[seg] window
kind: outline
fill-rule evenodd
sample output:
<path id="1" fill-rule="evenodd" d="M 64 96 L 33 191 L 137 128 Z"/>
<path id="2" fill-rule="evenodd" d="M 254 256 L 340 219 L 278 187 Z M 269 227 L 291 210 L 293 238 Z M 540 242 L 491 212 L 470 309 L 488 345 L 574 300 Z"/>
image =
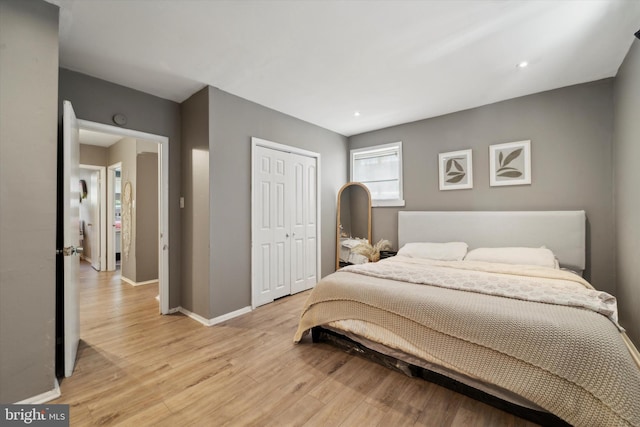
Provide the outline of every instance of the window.
<path id="1" fill-rule="evenodd" d="M 402 142 L 393 143 L 351 150 L 350 154 L 351 160 L 351 181 L 360 182 L 366 185 L 371 194 L 373 206 L 404 206 L 402 180 Z"/>

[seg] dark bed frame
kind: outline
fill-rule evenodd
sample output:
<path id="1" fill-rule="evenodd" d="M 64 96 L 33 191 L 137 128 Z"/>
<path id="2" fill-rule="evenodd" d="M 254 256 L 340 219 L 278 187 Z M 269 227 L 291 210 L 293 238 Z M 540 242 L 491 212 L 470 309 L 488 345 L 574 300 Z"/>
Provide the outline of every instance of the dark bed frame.
<path id="1" fill-rule="evenodd" d="M 312 339 L 313 343 L 327 342 L 352 354 L 356 354 L 389 368 L 403 373 L 408 376 L 421 378 L 489 405 L 527 420 L 544 426 L 555 427 L 565 427 L 571 425 L 551 413 L 539 411 L 521 406 L 504 400 L 443 375 L 415 365 L 375 351 L 349 338 L 331 330 L 318 326 L 312 329 Z"/>

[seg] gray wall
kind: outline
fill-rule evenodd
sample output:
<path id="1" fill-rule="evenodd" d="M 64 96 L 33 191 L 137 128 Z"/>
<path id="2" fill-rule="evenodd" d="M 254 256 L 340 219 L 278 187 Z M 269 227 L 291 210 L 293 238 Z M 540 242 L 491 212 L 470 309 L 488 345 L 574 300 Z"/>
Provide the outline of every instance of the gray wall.
<path id="1" fill-rule="evenodd" d="M 82 74 L 64 69 L 60 69 L 59 84 L 59 106 L 65 98 L 73 103 L 77 118 L 112 125 L 113 114 L 120 113 L 127 115 L 128 123 L 123 127 L 135 130 L 169 137 L 169 244 L 170 308 L 180 306 L 180 239 L 180 214 L 179 205 L 180 179 L 180 104 Z"/>
<path id="2" fill-rule="evenodd" d="M 347 159 L 347 139 L 340 135 L 211 87 L 209 87 L 209 96 L 211 211 L 211 296 L 212 316 L 215 317 L 251 305 L 251 273 L 250 269 L 251 233 L 251 136 L 320 153 L 321 157 L 321 172 L 320 191 L 321 201 L 322 277 L 335 270 L 336 228 L 336 208 L 337 192 L 346 181 Z"/>
<path id="3" fill-rule="evenodd" d="M 588 245 L 586 277 L 598 288 L 611 293 L 615 292 L 613 197 L 612 174 L 613 79 L 563 88 L 514 99 L 490 105 L 350 137 L 350 149 L 398 141 L 403 141 L 404 196 L 407 210 L 558 210 L 585 209 L 588 220 Z M 489 145 L 531 139 L 532 186 L 489 187 L 488 154 Z M 438 191 L 438 153 L 473 148 L 474 188 L 469 190 Z M 397 208 L 373 208 L 373 240 L 388 239 L 397 245 Z"/>
<path id="4" fill-rule="evenodd" d="M 136 282 L 144 282 L 158 279 L 159 266 L 158 247 L 158 215 L 159 211 L 158 200 L 158 154 L 151 152 L 137 153 L 136 178 L 136 202 L 135 206 L 136 228 L 135 238 L 136 244 Z"/>
<path id="5" fill-rule="evenodd" d="M 640 155 L 640 40 L 635 40 L 616 77 L 614 88 L 614 171 L 616 226 L 617 295 L 621 322 L 636 345 L 640 346 L 640 269 L 638 258 L 640 250 L 640 173 L 638 162 Z"/>
<path id="6" fill-rule="evenodd" d="M 184 207 L 182 211 L 182 250 L 181 254 L 182 272 L 182 307 L 208 319 L 212 317 L 210 307 L 210 249 L 209 232 L 210 228 L 209 193 L 209 112 L 208 89 L 205 88 L 192 96 L 181 104 L 182 126 L 182 166 L 181 170 L 182 194 L 184 198 Z"/>
<path id="7" fill-rule="evenodd" d="M 0 0 L 0 184 L 0 322 L 0 403 L 14 403 L 53 390 L 55 377 L 54 369 L 56 274 L 55 258 L 56 238 L 57 102 L 58 54 L 58 7 L 42 2 Z"/>

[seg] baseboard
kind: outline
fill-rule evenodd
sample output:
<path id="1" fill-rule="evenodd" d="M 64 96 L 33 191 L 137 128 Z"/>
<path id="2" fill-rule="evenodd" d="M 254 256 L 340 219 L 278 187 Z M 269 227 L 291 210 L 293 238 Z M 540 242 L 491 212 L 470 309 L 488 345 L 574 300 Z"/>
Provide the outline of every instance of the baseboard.
<path id="1" fill-rule="evenodd" d="M 212 319 L 210 319 L 211 325 L 214 325 L 223 322 L 250 312 L 252 311 L 252 307 L 251 306 L 247 306 L 247 307 L 242 308 L 226 314 L 217 317 Z"/>
<path id="2" fill-rule="evenodd" d="M 182 313 L 186 316 L 191 318 L 206 326 L 212 326 L 250 312 L 253 310 L 248 306 L 243 308 L 212 319 L 207 319 L 182 307 L 178 307 L 175 311 L 178 311 Z"/>
<path id="3" fill-rule="evenodd" d="M 208 319 L 205 318 L 182 307 L 178 307 L 177 310 L 178 311 L 188 317 L 206 326 L 211 326 Z"/>
<path id="4" fill-rule="evenodd" d="M 136 282 L 130 279 L 125 277 L 126 276 L 121 276 L 121 280 L 133 286 L 140 286 L 149 284 L 158 283 L 158 279 L 151 280 L 147 281 L 140 282 Z"/>
<path id="5" fill-rule="evenodd" d="M 59 384 L 56 378 L 54 378 L 54 388 L 51 390 L 24 400 L 14 403 L 17 404 L 42 404 L 48 402 L 57 398 L 61 396 L 61 392 L 60 389 Z"/>

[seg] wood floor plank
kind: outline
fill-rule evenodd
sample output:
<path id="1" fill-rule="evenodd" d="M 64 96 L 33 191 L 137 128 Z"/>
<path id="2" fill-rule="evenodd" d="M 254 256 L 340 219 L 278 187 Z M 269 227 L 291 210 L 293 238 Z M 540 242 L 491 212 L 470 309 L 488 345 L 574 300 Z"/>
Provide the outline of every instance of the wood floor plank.
<path id="1" fill-rule="evenodd" d="M 268 421 L 263 425 L 266 427 L 281 427 L 285 425 L 292 427 L 299 427 L 308 424 L 309 419 L 316 413 L 320 411 L 324 404 L 320 401 L 307 394 L 306 394 L 297 401 L 293 402 L 285 407 L 283 411 L 278 414 L 276 414 Z"/>
<path id="2" fill-rule="evenodd" d="M 368 404 L 366 401 L 361 401 L 349 415 L 347 418 L 340 423 L 340 427 L 371 427 L 378 426 L 382 417 L 386 414 L 380 407 Z"/>
<path id="3" fill-rule="evenodd" d="M 62 396 L 52 403 L 69 403 L 71 426 L 113 425 L 126 426 L 376 426 L 427 426 L 478 425 L 530 427 L 535 425 L 420 379 L 408 377 L 325 343 L 313 344 L 309 336 L 304 337 L 300 345 L 292 342 L 301 311 L 309 292 L 280 299 L 237 318 L 207 328 L 180 313 L 164 316 L 158 315 L 157 284 L 134 287 L 120 281 L 119 273 L 98 273 L 84 262 L 81 266 L 81 339 L 76 368 L 72 377 L 60 381 Z"/>

